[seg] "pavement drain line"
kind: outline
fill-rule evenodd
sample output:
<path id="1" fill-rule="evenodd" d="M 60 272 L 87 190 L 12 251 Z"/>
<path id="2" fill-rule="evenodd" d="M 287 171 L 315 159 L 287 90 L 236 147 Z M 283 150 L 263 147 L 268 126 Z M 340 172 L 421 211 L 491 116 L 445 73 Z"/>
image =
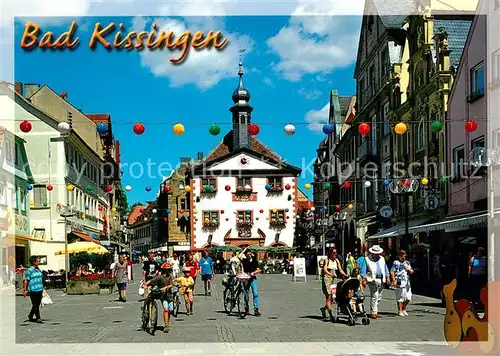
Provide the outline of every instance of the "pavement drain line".
<path id="1" fill-rule="evenodd" d="M 234 336 L 229 326 L 225 324 L 217 324 L 215 326 L 217 334 L 217 339 L 219 342 L 230 343 L 235 342 Z"/>

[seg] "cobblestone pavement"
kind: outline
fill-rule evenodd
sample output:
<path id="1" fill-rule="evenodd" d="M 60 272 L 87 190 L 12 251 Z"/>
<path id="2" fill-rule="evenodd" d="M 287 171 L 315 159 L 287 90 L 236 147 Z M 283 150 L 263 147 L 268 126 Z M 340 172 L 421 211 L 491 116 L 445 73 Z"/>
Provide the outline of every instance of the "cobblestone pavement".
<path id="1" fill-rule="evenodd" d="M 128 301 L 123 303 L 117 301 L 117 293 L 106 295 L 67 296 L 61 291 L 48 291 L 55 304 L 42 308 L 42 314 L 45 324 L 41 325 L 25 322 L 30 306 L 29 300 L 16 295 L 16 327 L 15 337 L 17 343 L 32 343 L 36 342 L 53 343 L 139 343 L 172 342 L 195 343 L 269 342 L 374 342 L 381 341 L 400 342 L 443 341 L 443 328 L 444 308 L 439 307 L 437 300 L 416 295 L 408 308 L 409 316 L 404 318 L 397 316 L 395 312 L 394 292 L 385 289 L 379 310 L 384 318 L 372 322 L 369 326 L 358 325 L 351 327 L 341 323 L 332 323 L 321 320 L 319 308 L 324 302 L 319 281 L 313 276 L 308 276 L 307 282 L 300 281 L 292 282 L 290 275 L 263 275 L 259 277 L 262 317 L 250 315 L 244 319 L 227 315 L 223 310 L 221 276 L 215 276 L 211 297 L 204 296 L 202 281 L 196 283 L 194 316 L 185 316 L 183 304 L 179 316 L 171 321 L 171 333 L 163 334 L 160 329 L 154 337 L 140 330 L 140 297 L 137 292 L 138 281 L 129 284 Z M 364 307 L 370 306 L 368 298 Z M 162 327 L 162 318 L 158 324 Z"/>

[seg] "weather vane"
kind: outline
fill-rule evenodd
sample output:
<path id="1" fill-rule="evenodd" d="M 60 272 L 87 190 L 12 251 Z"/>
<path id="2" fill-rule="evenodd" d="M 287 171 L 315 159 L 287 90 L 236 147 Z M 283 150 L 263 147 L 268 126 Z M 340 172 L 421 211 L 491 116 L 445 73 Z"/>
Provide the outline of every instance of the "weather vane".
<path id="1" fill-rule="evenodd" d="M 239 58 L 241 64 L 242 62 L 242 60 L 243 54 L 246 50 L 247 49 L 242 46 L 241 45 L 238 51 L 239 53 Z"/>

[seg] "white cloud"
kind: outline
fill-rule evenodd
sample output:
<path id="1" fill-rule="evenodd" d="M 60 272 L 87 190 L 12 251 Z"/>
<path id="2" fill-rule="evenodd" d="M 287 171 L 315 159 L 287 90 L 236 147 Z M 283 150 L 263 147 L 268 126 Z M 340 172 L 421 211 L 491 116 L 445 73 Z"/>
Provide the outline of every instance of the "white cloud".
<path id="1" fill-rule="evenodd" d="M 314 100 L 318 98 L 322 95 L 322 92 L 320 90 L 314 89 L 310 89 L 302 88 L 297 92 L 306 99 L 309 100 Z"/>
<path id="2" fill-rule="evenodd" d="M 264 84 L 268 85 L 269 86 L 274 87 L 274 84 L 271 78 L 267 77 L 264 77 L 264 81 L 263 79 Z"/>
<path id="3" fill-rule="evenodd" d="M 193 33 L 197 31 L 221 31 L 223 36 L 228 38 L 228 43 L 223 50 L 209 49 L 195 50 L 190 47 L 188 57 L 180 64 L 170 63 L 169 58 L 179 56 L 180 51 L 171 52 L 167 49 L 152 51 L 145 50 L 141 52 L 141 64 L 145 67 L 149 68 L 154 75 L 168 77 L 172 87 L 178 87 L 188 84 L 193 84 L 202 89 L 207 89 L 215 85 L 224 78 L 237 76 L 239 58 L 238 49 L 243 46 L 246 50 L 245 54 L 251 52 L 254 45 L 252 40 L 249 36 L 236 33 L 227 33 L 222 18 L 210 17 L 187 17 L 182 19 L 164 18 L 135 18 L 134 23 L 134 29 L 150 31 L 153 21 L 157 24 L 159 30 L 170 30 L 177 34 L 181 33 L 187 30 Z"/>
<path id="4" fill-rule="evenodd" d="M 309 123 L 307 126 L 311 131 L 316 132 L 321 132 L 324 124 L 328 122 L 330 104 L 328 102 L 324 107 L 319 110 L 312 110 L 308 111 L 305 115 L 305 121 Z"/>
<path id="5" fill-rule="evenodd" d="M 353 63 L 356 58 L 361 19 L 361 17 L 343 16 L 339 14 L 345 14 L 348 10 L 352 11 L 353 6 L 362 10 L 364 5 L 364 0 L 340 1 L 329 1 L 331 2 L 299 4 L 293 13 L 288 24 L 281 29 L 274 37 L 268 39 L 267 43 L 272 52 L 279 56 L 279 61 L 274 64 L 274 69 L 285 78 L 291 81 L 300 81 L 305 74 L 325 75 L 330 73 L 336 68 L 340 68 Z"/>

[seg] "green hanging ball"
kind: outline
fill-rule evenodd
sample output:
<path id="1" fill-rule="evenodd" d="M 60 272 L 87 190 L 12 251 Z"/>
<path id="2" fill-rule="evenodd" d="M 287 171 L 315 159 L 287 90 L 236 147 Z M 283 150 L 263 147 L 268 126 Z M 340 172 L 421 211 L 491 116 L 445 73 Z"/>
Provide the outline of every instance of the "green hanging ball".
<path id="1" fill-rule="evenodd" d="M 215 136 L 219 135 L 221 131 L 220 127 L 216 124 L 214 122 L 209 128 L 209 133 L 214 136 Z"/>
<path id="2" fill-rule="evenodd" d="M 88 191 L 94 191 L 95 187 L 92 185 L 88 185 L 87 188 Z"/>
<path id="3" fill-rule="evenodd" d="M 48 205 L 47 201 L 46 203 L 45 201 L 43 204 L 44 207 L 47 207 Z"/>
<path id="4" fill-rule="evenodd" d="M 446 184 L 448 181 L 448 177 L 441 177 L 440 182 L 444 184 Z"/>
<path id="5" fill-rule="evenodd" d="M 436 133 L 441 131 L 443 127 L 443 123 L 440 121 L 435 121 L 431 123 L 431 130 Z"/>
<path id="6" fill-rule="evenodd" d="M 331 184 L 329 183 L 325 183 L 324 185 L 324 189 L 330 189 L 331 188 Z"/>

